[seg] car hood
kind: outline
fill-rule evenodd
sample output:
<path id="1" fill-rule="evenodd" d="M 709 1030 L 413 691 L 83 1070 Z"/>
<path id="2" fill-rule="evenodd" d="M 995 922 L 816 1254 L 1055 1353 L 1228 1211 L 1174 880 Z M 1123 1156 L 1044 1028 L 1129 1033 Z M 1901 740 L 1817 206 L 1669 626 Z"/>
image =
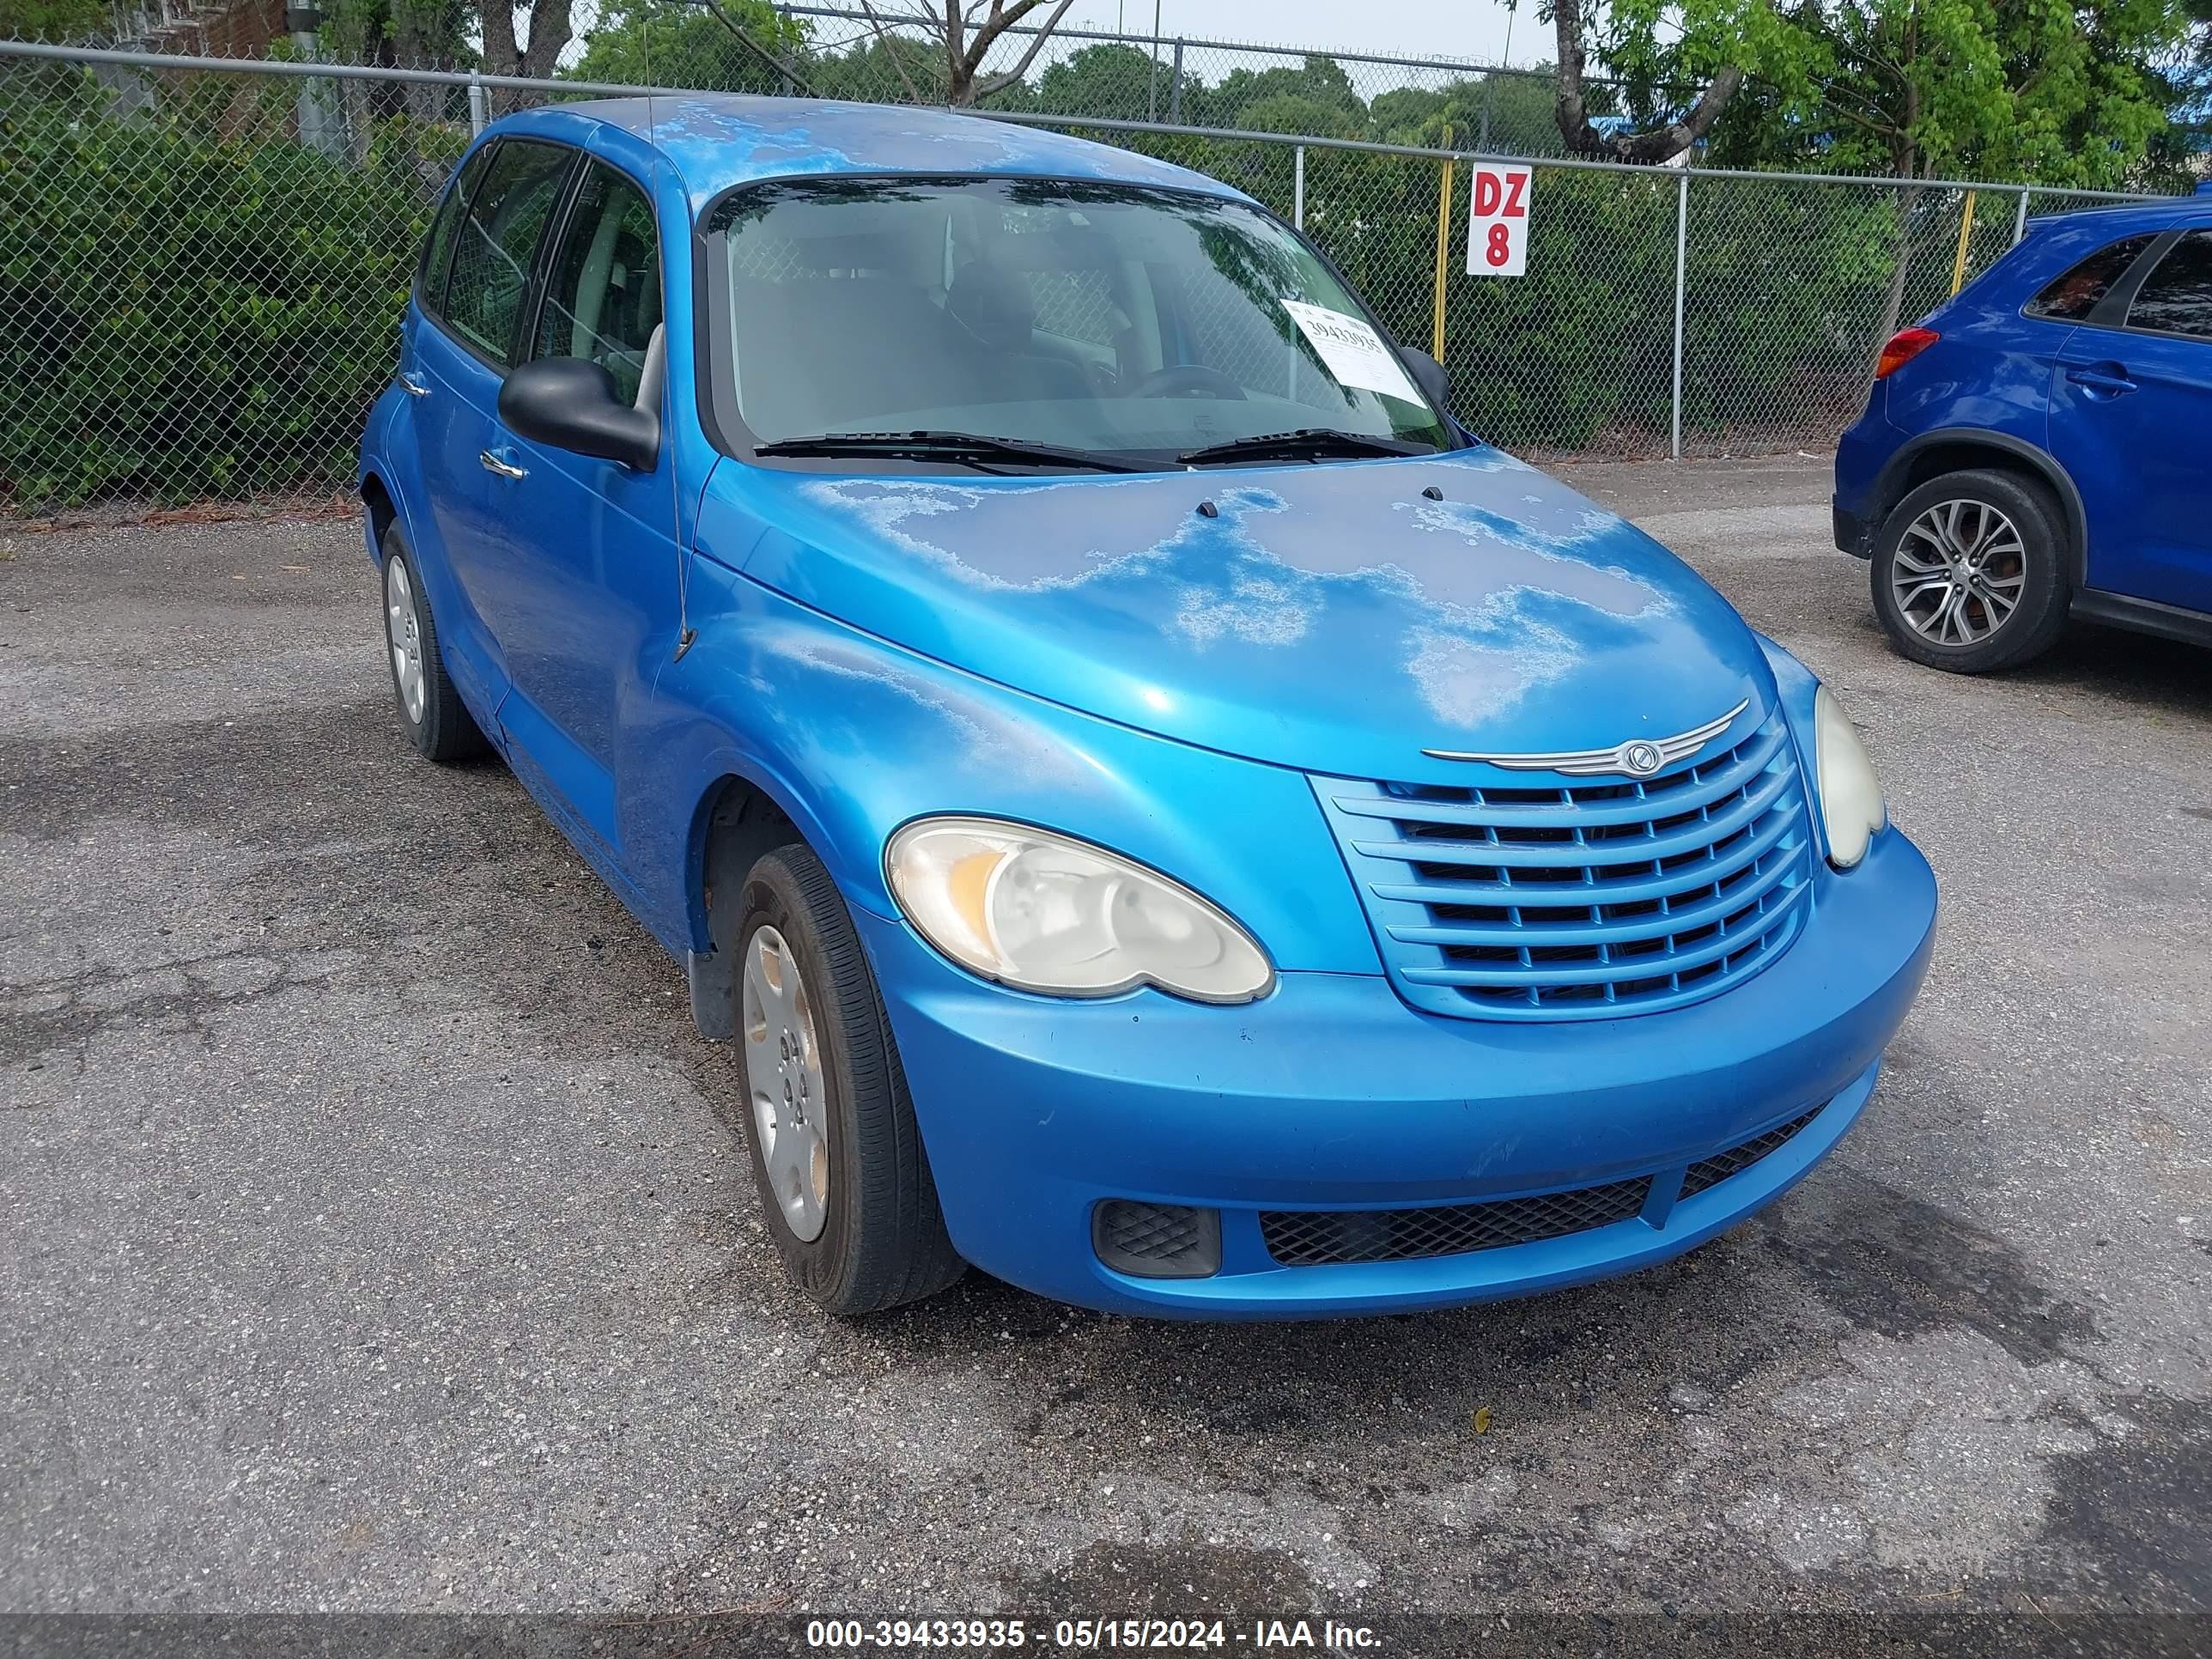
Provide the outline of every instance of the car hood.
<path id="1" fill-rule="evenodd" d="M 1627 522 L 1498 450 L 1480 448 L 1403 460 L 1071 477 L 848 477 L 724 465 L 715 471 L 701 522 L 701 547 L 760 581 L 854 627 L 1010 687 L 1158 734 L 1310 771 L 1415 782 L 1468 782 L 1465 763 L 1425 757 L 1424 750 L 1519 753 L 1601 748 L 1698 727 L 1749 700 L 1756 717 L 1772 703 L 1773 680 L 1753 635 L 1723 599 L 1673 555 Z"/>

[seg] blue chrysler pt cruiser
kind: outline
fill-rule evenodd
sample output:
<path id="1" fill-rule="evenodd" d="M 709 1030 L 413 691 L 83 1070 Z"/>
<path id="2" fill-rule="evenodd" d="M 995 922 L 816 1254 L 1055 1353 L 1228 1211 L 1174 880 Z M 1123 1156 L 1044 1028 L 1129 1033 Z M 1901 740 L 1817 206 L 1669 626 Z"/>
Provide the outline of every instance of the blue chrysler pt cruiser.
<path id="1" fill-rule="evenodd" d="M 393 386 L 369 416 L 360 476 L 399 714 L 420 750 L 441 761 L 490 747 L 687 972 L 699 1027 L 742 1047 L 751 1164 L 787 1270 L 826 1309 L 854 1314 L 929 1294 L 971 1264 L 1043 1294 L 1104 1309 L 1195 1317 L 1297 1316 L 1438 1307 L 1586 1280 L 1677 1255 L 1778 1197 L 1832 1147 L 1862 1110 L 1928 961 L 1936 894 L 1927 862 L 1895 829 L 1850 721 L 1814 677 L 1650 538 L 1456 426 L 1433 361 L 1383 339 L 1358 298 L 1304 238 L 1232 187 L 1127 152 L 945 113 L 704 97 L 568 104 L 495 122 L 466 155 L 427 238 Z"/>

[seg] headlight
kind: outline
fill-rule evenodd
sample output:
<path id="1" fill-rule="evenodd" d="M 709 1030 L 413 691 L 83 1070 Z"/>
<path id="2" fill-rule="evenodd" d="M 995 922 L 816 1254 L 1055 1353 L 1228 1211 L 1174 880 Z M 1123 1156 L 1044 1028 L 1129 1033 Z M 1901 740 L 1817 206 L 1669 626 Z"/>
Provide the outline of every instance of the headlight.
<path id="1" fill-rule="evenodd" d="M 1873 836 L 1887 826 L 1888 820 L 1884 799 L 1870 760 L 1852 725 L 1836 698 L 1823 685 L 1816 690 L 1814 710 L 1819 796 L 1831 861 L 1838 870 L 1849 870 L 1863 860 Z"/>
<path id="2" fill-rule="evenodd" d="M 1262 996 L 1273 984 L 1273 969 L 1255 943 L 1227 915 L 1200 896 L 1148 869 L 1096 847 L 1045 831 L 992 820 L 940 817 L 911 823 L 891 837 L 885 856 L 890 888 L 908 920 L 936 948 L 977 974 L 1024 989 L 1061 996 L 1103 996 L 1146 984 L 1203 1001 L 1235 1004 Z"/>

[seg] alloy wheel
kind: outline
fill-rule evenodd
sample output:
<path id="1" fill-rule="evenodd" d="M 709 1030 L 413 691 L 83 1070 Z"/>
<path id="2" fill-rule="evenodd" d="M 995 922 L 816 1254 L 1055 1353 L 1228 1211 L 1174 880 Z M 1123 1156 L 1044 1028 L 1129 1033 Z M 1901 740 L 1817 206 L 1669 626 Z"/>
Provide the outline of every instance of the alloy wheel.
<path id="1" fill-rule="evenodd" d="M 2027 579 L 2027 550 L 2021 535 L 2011 519 L 1994 505 L 1971 498 L 1935 502 L 1913 520 L 1899 541 L 1888 579 L 1899 614 L 1916 633 L 1936 645 L 1954 648 L 1980 645 L 2002 628 L 2020 605 Z"/>

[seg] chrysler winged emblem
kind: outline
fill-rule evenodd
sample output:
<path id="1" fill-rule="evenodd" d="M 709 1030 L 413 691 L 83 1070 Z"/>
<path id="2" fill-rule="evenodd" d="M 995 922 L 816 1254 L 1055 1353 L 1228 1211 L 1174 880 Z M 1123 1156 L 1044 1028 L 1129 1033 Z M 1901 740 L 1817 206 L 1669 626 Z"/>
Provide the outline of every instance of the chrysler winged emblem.
<path id="1" fill-rule="evenodd" d="M 1575 777 L 1617 774 L 1639 779 L 1650 777 L 1668 765 L 1695 754 L 1726 731 L 1749 705 L 1747 698 L 1720 717 L 1688 731 L 1662 738 L 1632 738 L 1610 748 L 1545 753 L 1477 753 L 1428 749 L 1422 751 L 1427 757 L 1443 760 L 1485 763 L 1507 769 L 1554 772 Z"/>

